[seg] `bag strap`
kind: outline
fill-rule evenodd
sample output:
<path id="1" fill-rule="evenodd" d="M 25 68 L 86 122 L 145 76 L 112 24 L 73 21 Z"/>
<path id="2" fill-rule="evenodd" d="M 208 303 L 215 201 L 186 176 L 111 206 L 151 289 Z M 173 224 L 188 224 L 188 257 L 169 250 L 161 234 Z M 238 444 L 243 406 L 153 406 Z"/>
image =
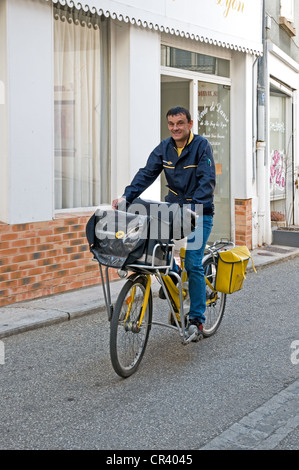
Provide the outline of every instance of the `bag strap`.
<path id="1" fill-rule="evenodd" d="M 246 273 L 245 275 L 246 270 L 246 266 L 245 268 L 244 263 L 245 260 L 242 259 L 241 261 L 242 271 L 243 279 L 246 279 Z"/>
<path id="2" fill-rule="evenodd" d="M 95 241 L 95 214 L 93 214 L 87 223 L 86 228 L 86 236 L 90 247 L 92 247 L 94 245 Z"/>
<path id="3" fill-rule="evenodd" d="M 255 273 L 257 273 L 256 268 L 255 268 L 252 256 L 250 256 L 253 268 Z"/>
<path id="4" fill-rule="evenodd" d="M 255 268 L 252 256 L 249 251 L 246 245 L 245 247 L 244 245 L 244 250 L 242 250 L 243 247 L 237 247 L 239 252 L 246 256 L 248 256 L 251 260 L 254 272 L 257 273 L 256 268 Z M 246 280 L 245 274 L 244 272 L 244 277 Z M 242 261 L 242 267 L 243 265 L 243 259 Z"/>

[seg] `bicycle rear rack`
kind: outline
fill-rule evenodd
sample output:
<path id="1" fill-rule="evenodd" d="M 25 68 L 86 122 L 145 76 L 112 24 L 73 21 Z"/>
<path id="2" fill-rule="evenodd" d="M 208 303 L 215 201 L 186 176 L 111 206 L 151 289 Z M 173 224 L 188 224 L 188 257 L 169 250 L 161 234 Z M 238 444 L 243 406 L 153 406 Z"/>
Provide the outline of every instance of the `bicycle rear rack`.
<path id="1" fill-rule="evenodd" d="M 100 264 L 99 262 L 99 267 L 102 281 L 102 285 L 104 296 L 107 312 L 108 317 L 108 321 L 110 322 L 113 312 L 113 305 L 111 301 L 111 294 L 109 276 L 109 268 L 107 265 L 105 268 L 105 273 L 106 279 L 104 279 L 103 271 L 101 262 Z"/>

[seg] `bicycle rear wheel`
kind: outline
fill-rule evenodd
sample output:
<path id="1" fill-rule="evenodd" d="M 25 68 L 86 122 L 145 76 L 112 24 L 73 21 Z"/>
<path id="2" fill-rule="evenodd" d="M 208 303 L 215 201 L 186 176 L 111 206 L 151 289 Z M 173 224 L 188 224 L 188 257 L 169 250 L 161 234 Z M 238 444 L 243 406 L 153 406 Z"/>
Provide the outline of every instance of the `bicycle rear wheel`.
<path id="1" fill-rule="evenodd" d="M 226 294 L 218 292 L 217 291 L 216 295 L 206 283 L 206 295 L 207 303 L 206 310 L 205 314 L 206 320 L 203 326 L 203 336 L 208 337 L 212 335 L 216 332 L 219 327 L 223 317 L 225 308 L 226 300 Z M 205 275 L 214 289 L 215 286 L 217 267 L 215 259 L 210 255 L 203 263 Z"/>
<path id="2" fill-rule="evenodd" d="M 118 297 L 111 321 L 110 334 L 110 352 L 111 360 L 114 370 L 120 376 L 126 378 L 133 374 L 137 369 L 145 351 L 151 326 L 152 318 L 152 294 L 150 292 L 144 316 L 140 327 L 138 324 L 144 301 L 147 278 L 141 275 L 128 280 L 123 287 Z"/>

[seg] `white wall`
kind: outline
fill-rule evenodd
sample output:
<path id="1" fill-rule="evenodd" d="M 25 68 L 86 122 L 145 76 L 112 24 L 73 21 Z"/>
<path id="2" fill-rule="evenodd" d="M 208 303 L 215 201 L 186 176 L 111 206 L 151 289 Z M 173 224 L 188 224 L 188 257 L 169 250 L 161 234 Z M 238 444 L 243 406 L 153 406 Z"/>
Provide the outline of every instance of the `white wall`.
<path id="1" fill-rule="evenodd" d="M 299 109 L 298 94 L 298 90 L 295 91 L 293 95 L 293 101 L 295 110 L 294 117 L 295 138 L 294 145 L 294 164 L 297 171 L 297 176 L 299 172 L 299 134 L 298 130 L 299 120 Z M 299 226 L 299 189 L 295 188 L 294 213 L 294 221 L 295 225 Z M 299 177 L 298 175 L 298 179 L 299 181 Z"/>
<path id="2" fill-rule="evenodd" d="M 231 74 L 232 78 L 232 106 L 231 149 L 231 191 L 232 213 L 232 228 L 234 233 L 234 205 L 235 199 L 252 199 L 252 242 L 253 248 L 264 243 L 270 244 L 272 240 L 270 214 L 269 168 L 266 163 L 265 143 L 257 143 L 256 126 L 256 82 L 257 78 L 255 57 L 248 54 L 235 53 L 233 58 Z"/>
<path id="3" fill-rule="evenodd" d="M 0 2 L 0 77 L 1 85 L 0 108 L 0 184 L 0 221 L 6 222 L 8 219 L 8 130 L 7 123 L 8 125 L 7 106 L 7 55 L 6 26 L 6 1 L 4 0 Z"/>
<path id="4" fill-rule="evenodd" d="M 111 95 L 112 99 L 111 114 L 112 130 L 111 134 L 112 182 L 112 199 L 123 194 L 125 186 L 129 184 L 139 168 L 144 166 L 150 153 L 160 142 L 160 35 L 156 32 L 124 23 L 114 22 L 111 26 L 112 30 L 111 83 Z M 160 184 L 158 179 L 142 196 L 149 198 L 160 199 Z"/>
<path id="5" fill-rule="evenodd" d="M 232 118 L 231 125 L 231 194 L 233 207 L 235 199 L 245 199 L 252 198 L 252 177 L 253 173 L 252 168 L 252 69 L 254 57 L 250 55 L 241 53 L 237 53 L 233 56 L 231 75 L 232 79 L 231 106 L 231 114 Z"/>
<path id="6" fill-rule="evenodd" d="M 234 238 L 235 228 L 235 199 L 246 199 L 253 198 L 253 187 L 252 183 L 253 175 L 253 167 L 252 163 L 253 153 L 252 129 L 253 107 L 252 87 L 253 83 L 253 70 L 254 56 L 242 53 L 234 53 L 231 65 L 231 76 L 232 80 L 231 95 L 231 217 L 232 235 Z"/>
<path id="7" fill-rule="evenodd" d="M 2 212 L 6 222 L 10 224 L 51 219 L 53 215 L 53 87 L 52 52 L 52 4 L 35 0 L 8 0 L 7 5 L 7 79 L 8 133 L 8 146 L 7 150 L 9 185 L 6 189 L 6 196 L 9 202 L 7 211 Z"/>
<path id="8" fill-rule="evenodd" d="M 129 63 L 130 45 L 129 26 L 123 22 L 111 22 L 111 124 L 111 198 L 112 200 L 122 195 L 124 186 L 128 184 L 130 180 L 130 168 L 128 163 L 130 158 L 130 143 L 129 139 L 130 129 L 130 100 L 128 91 L 130 80 Z"/>
<path id="9" fill-rule="evenodd" d="M 160 143 L 160 129 L 161 109 L 160 98 L 160 33 L 132 26 L 130 28 L 130 147 L 131 151 L 130 160 L 130 167 L 131 179 L 140 167 L 144 166 L 150 153 Z M 159 177 L 148 190 L 143 193 L 142 197 L 159 200 L 160 198 L 160 179 Z"/>

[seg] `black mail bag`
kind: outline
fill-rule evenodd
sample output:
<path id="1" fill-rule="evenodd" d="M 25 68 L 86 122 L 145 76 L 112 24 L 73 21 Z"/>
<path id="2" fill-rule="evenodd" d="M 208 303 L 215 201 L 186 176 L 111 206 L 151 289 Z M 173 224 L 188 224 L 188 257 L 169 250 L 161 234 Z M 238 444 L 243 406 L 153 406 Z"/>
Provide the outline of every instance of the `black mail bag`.
<path id="1" fill-rule="evenodd" d="M 182 223 L 182 216 L 186 217 L 179 205 L 158 202 L 137 198 L 127 207 L 126 211 L 98 209 L 87 223 L 86 233 L 90 248 L 96 259 L 103 265 L 119 269 L 123 269 L 132 264 L 139 265 L 164 267 L 169 264 L 173 238 L 178 239 L 184 238 L 195 227 L 189 223 L 186 231 L 186 224 Z M 177 225 L 183 229 L 176 230 Z M 190 214 L 186 215 L 190 220 Z"/>
<path id="2" fill-rule="evenodd" d="M 127 265 L 133 263 L 142 256 L 146 248 L 149 230 L 149 217 L 115 210 L 104 210 L 98 209 L 95 213 L 89 220 L 86 227 L 86 235 L 89 243 L 90 249 L 96 259 L 102 264 L 113 268 L 122 269 Z"/>

